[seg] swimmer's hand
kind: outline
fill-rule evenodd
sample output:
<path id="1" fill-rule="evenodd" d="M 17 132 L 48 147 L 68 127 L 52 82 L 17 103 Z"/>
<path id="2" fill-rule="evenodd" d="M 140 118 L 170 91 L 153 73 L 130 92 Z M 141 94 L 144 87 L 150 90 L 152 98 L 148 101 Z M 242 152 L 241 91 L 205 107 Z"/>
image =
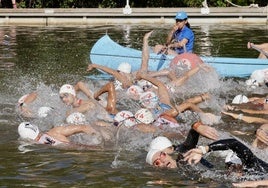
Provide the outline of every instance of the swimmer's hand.
<path id="1" fill-rule="evenodd" d="M 197 132 L 201 135 L 207 138 L 214 140 L 218 140 L 219 136 L 219 135 L 218 131 L 214 128 L 207 125 L 201 124 L 202 125 L 198 126 L 198 128 L 194 130 Z"/>
<path id="2" fill-rule="evenodd" d="M 195 149 L 192 149 L 187 152 L 183 155 L 184 159 L 182 160 L 189 162 L 187 163 L 191 165 L 193 164 L 197 164 L 201 159 L 203 155 L 202 150 L 198 148 L 193 148 Z"/>
<path id="3" fill-rule="evenodd" d="M 94 69 L 94 67 L 95 69 L 94 64 L 89 64 L 87 68 L 87 70 L 88 72 Z"/>

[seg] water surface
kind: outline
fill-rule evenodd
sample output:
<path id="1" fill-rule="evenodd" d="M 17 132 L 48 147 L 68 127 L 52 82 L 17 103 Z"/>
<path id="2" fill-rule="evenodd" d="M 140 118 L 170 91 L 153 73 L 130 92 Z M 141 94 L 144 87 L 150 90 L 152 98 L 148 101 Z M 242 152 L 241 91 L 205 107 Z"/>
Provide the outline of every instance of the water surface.
<path id="1" fill-rule="evenodd" d="M 145 187 L 192 187 L 196 186 L 205 187 L 229 187 L 232 179 L 227 178 L 220 172 L 204 172 L 181 170 L 154 169 L 146 165 L 144 147 L 139 148 L 146 139 L 136 141 L 136 146 L 130 145 L 122 149 L 103 150 L 99 151 L 87 149 L 60 149 L 44 146 L 28 145 L 24 146 L 22 142 L 18 141 L 17 126 L 22 120 L 15 111 L 17 101 L 19 97 L 34 90 L 38 87 L 46 87 L 56 92 L 63 83 L 74 83 L 80 80 L 84 80 L 87 75 L 86 68 L 89 62 L 89 52 L 94 43 L 107 32 L 112 39 L 123 45 L 139 49 L 142 47 L 142 38 L 145 33 L 151 30 L 156 30 L 150 40 L 151 45 L 158 43 L 164 43 L 170 25 L 106 25 L 76 28 L 64 27 L 0 27 L 0 104 L 0 149 L 1 153 L 0 160 L 0 187 L 19 187 L 23 186 L 34 187 Z M 258 52 L 246 48 L 247 42 L 261 43 L 268 40 L 268 28 L 264 25 L 215 25 L 192 25 L 196 37 L 195 52 L 200 55 L 231 57 L 258 57 Z M 253 133 L 258 125 L 249 125 L 225 117 L 223 123 L 217 127 L 221 130 L 239 130 L 252 132 L 249 136 L 239 136 L 245 141 L 249 143 L 253 140 Z M 220 97 L 237 95 L 237 88 L 232 88 L 232 86 L 241 84 L 244 80 L 230 78 L 225 80 L 219 93 Z M 123 145 L 124 140 L 119 138 L 118 142 Z M 136 135 L 128 135 L 134 139 Z"/>

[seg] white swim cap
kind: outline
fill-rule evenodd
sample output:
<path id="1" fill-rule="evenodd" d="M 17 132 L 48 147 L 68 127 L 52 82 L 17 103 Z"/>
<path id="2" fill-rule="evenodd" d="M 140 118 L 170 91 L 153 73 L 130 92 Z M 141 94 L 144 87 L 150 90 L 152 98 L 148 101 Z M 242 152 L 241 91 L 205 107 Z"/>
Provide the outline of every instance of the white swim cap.
<path id="1" fill-rule="evenodd" d="M 233 100 L 232 101 L 233 104 L 238 104 L 245 103 L 249 102 L 249 99 L 244 95 L 240 95 L 242 94 L 235 96 Z"/>
<path id="2" fill-rule="evenodd" d="M 238 157 L 237 156 L 234 152 L 230 150 L 227 155 L 225 161 L 225 163 L 231 163 L 238 164 L 242 165 L 242 162 L 240 158 Z"/>
<path id="3" fill-rule="evenodd" d="M 150 82 L 146 80 L 142 79 L 138 81 L 137 84 L 138 85 L 144 90 L 142 91 L 146 91 L 154 86 L 153 85 L 151 82 Z"/>
<path id="4" fill-rule="evenodd" d="M 157 95 L 153 92 L 152 91 L 148 91 L 143 93 L 140 95 L 140 101 L 143 106 L 147 108 L 155 108 L 157 105 L 159 101 L 159 99 Z"/>
<path id="5" fill-rule="evenodd" d="M 264 84 L 266 82 L 267 78 L 267 73 L 268 69 L 264 69 L 260 70 L 256 70 L 251 74 L 250 79 L 246 80 L 246 85 L 248 86 L 252 86 L 250 87 L 255 88 L 259 86 Z"/>
<path id="6" fill-rule="evenodd" d="M 151 165 L 153 165 L 153 161 L 154 163 L 153 158 L 153 156 L 158 152 L 162 150 L 154 149 L 153 149 L 149 150 L 149 152 L 147 154 L 146 158 L 146 162 Z"/>
<path id="7" fill-rule="evenodd" d="M 49 113 L 50 112 L 53 110 L 51 107 L 47 107 L 43 106 L 45 107 L 40 107 L 38 110 L 38 116 L 42 118 L 47 116 Z"/>
<path id="8" fill-rule="evenodd" d="M 33 125 L 28 122 L 22 122 L 18 127 L 18 132 L 21 138 L 26 139 L 30 139 L 35 140 L 38 135 L 40 131 L 39 130 L 37 126 L 35 125 Z"/>
<path id="9" fill-rule="evenodd" d="M 120 123 L 117 125 L 115 126 L 118 126 L 121 122 L 127 127 L 130 127 L 135 125 L 136 123 L 133 113 L 129 111 L 121 111 L 119 112 L 118 112 L 114 118 L 114 120 L 118 123 Z"/>
<path id="10" fill-rule="evenodd" d="M 125 63 L 121 63 L 118 67 L 117 70 L 121 72 L 127 73 L 131 73 L 131 65 L 129 63 L 123 62 Z"/>
<path id="11" fill-rule="evenodd" d="M 126 93 L 131 97 L 139 99 L 140 95 L 143 93 L 143 89 L 139 86 L 135 85 L 133 85 L 128 88 Z"/>
<path id="12" fill-rule="evenodd" d="M 259 86 L 259 84 L 256 80 L 249 78 L 251 79 L 246 80 L 246 82 L 245 82 L 247 86 L 249 86 L 254 89 Z"/>
<path id="13" fill-rule="evenodd" d="M 172 146 L 172 144 L 170 140 L 166 137 L 162 136 L 159 136 L 152 140 L 151 144 L 150 142 L 149 150 L 155 149 L 158 150 L 163 150 L 167 148 Z"/>
<path id="14" fill-rule="evenodd" d="M 86 118 L 85 115 L 79 112 L 75 112 L 71 114 L 66 118 L 66 122 L 70 124 L 82 124 L 86 122 Z"/>
<path id="15" fill-rule="evenodd" d="M 149 124 L 153 122 L 154 122 L 154 118 L 152 113 L 150 112 L 151 111 L 145 108 L 143 108 L 139 110 L 135 113 L 135 118 L 140 122 L 145 124 Z"/>
<path id="16" fill-rule="evenodd" d="M 75 90 L 73 86 L 69 84 L 67 84 L 63 85 L 60 89 L 59 94 L 68 93 L 69 94 L 73 94 L 71 95 L 76 96 L 76 94 Z"/>

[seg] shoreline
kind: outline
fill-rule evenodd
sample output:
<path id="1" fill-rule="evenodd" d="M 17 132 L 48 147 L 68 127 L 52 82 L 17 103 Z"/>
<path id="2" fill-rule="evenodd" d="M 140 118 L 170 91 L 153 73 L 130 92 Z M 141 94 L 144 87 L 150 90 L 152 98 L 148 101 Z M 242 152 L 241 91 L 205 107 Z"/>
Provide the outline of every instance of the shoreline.
<path id="1" fill-rule="evenodd" d="M 86 8 L 64 9 L 1 9 L 0 14 L 0 26 L 80 26 L 103 25 L 126 24 L 149 24 L 153 23 L 160 24 L 172 24 L 177 11 L 184 11 L 188 13 L 190 24 L 257 24 L 268 25 L 268 6 L 264 7 L 255 8 L 251 7 L 226 7 L 217 8 L 219 7 L 199 8 L 187 8 L 183 7 L 171 8 Z"/>

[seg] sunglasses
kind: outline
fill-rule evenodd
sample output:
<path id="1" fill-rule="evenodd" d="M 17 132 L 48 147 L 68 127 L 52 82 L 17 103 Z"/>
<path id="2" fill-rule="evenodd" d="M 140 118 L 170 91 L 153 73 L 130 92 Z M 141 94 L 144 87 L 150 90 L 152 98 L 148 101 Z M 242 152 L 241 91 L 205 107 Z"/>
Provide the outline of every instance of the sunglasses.
<path id="1" fill-rule="evenodd" d="M 154 166 L 159 166 L 157 167 L 161 166 L 162 162 L 161 163 L 161 159 L 166 157 L 167 154 L 164 152 L 160 152 L 159 156 L 153 163 Z"/>

